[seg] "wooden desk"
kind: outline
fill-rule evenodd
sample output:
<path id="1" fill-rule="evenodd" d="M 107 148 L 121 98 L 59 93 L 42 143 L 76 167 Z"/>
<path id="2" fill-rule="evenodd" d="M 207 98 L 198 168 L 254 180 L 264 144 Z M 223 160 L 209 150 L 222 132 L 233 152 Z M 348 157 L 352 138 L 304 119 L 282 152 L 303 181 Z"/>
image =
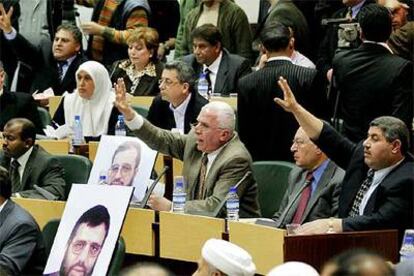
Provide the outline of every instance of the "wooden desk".
<path id="1" fill-rule="evenodd" d="M 128 97 L 129 102 L 132 104 L 139 105 L 145 107 L 149 109 L 149 108 L 151 105 L 154 97 L 152 96 L 135 96 L 133 97 Z"/>
<path id="2" fill-rule="evenodd" d="M 54 96 L 49 98 L 49 112 L 51 116 L 52 119 L 57 109 L 58 108 L 62 98 L 62 96 Z"/>
<path id="3" fill-rule="evenodd" d="M 66 140 L 36 140 L 36 144 L 37 144 L 43 147 L 48 153 L 58 155 L 62 155 L 67 154 L 69 153 L 70 145 L 69 140 L 65 139 Z"/>
<path id="4" fill-rule="evenodd" d="M 220 101 L 228 103 L 234 110 L 237 110 L 237 97 L 223 97 L 217 96 L 219 97 L 211 97 L 210 101 Z"/>

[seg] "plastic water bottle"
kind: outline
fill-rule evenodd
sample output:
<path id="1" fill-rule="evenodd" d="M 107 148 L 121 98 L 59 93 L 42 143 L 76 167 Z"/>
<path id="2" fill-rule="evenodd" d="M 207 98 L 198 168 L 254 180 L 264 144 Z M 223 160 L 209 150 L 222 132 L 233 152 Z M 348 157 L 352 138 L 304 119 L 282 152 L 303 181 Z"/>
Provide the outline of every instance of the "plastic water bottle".
<path id="1" fill-rule="evenodd" d="M 198 93 L 205 98 L 209 100 L 209 93 L 208 88 L 209 90 L 209 85 L 206 76 L 206 74 L 202 73 L 201 73 L 199 77 L 197 89 L 198 89 Z"/>
<path id="2" fill-rule="evenodd" d="M 124 116 L 122 115 L 118 115 L 118 119 L 115 128 L 115 136 L 126 136 L 126 129 L 124 120 Z"/>
<path id="3" fill-rule="evenodd" d="M 98 184 L 99 185 L 106 185 L 107 183 L 107 176 L 105 171 L 101 171 L 99 175 Z"/>
<path id="4" fill-rule="evenodd" d="M 83 134 L 82 126 L 81 122 L 80 115 L 75 115 L 75 118 L 73 128 L 73 132 L 74 132 L 72 141 L 72 145 L 74 146 L 78 146 L 82 144 L 83 144 L 84 139 Z"/>
<path id="5" fill-rule="evenodd" d="M 184 179 L 182 176 L 178 176 L 176 177 L 175 178 L 175 182 L 173 194 L 173 212 L 178 213 L 184 213 L 184 208 L 186 200 L 186 195 L 185 190 Z"/>
<path id="6" fill-rule="evenodd" d="M 405 232 L 403 242 L 400 251 L 400 262 L 407 260 L 412 260 L 410 261 L 414 262 L 414 229 L 406 229 Z"/>
<path id="7" fill-rule="evenodd" d="M 238 221 L 239 217 L 239 199 L 237 193 L 237 188 L 235 187 L 231 187 L 227 196 L 226 205 L 227 215 L 227 219 L 230 220 L 234 221 Z"/>

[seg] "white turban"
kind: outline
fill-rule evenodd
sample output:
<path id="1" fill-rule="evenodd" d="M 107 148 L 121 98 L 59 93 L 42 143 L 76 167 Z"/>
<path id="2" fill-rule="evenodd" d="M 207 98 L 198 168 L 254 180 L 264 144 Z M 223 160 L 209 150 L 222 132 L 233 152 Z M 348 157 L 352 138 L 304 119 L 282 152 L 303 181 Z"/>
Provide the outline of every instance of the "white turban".
<path id="1" fill-rule="evenodd" d="M 270 271 L 267 275 L 268 276 L 319 276 L 319 273 L 311 266 L 305 263 L 301 262 L 287 262 L 278 266 L 277 266 Z"/>
<path id="2" fill-rule="evenodd" d="M 217 239 L 211 239 L 206 241 L 202 249 L 202 256 L 206 262 L 222 272 L 228 275 L 235 276 L 251 276 L 255 274 L 256 268 L 249 253 L 240 247 L 236 245 L 226 241 Z"/>

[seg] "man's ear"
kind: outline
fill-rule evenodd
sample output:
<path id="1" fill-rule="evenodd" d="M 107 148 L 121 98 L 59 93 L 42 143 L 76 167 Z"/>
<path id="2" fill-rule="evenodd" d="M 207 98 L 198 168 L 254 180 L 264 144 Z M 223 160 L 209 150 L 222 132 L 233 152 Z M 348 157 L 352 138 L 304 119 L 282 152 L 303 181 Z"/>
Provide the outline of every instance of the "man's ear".
<path id="1" fill-rule="evenodd" d="M 392 143 L 391 141 L 392 146 L 392 150 L 390 151 L 394 154 L 397 154 L 401 152 L 401 145 L 402 145 L 400 140 L 398 139 L 394 140 Z"/>
<path id="2" fill-rule="evenodd" d="M 25 142 L 25 147 L 28 148 L 32 147 L 34 143 L 34 140 L 31 138 L 27 138 L 26 140 L 25 138 L 24 144 Z"/>

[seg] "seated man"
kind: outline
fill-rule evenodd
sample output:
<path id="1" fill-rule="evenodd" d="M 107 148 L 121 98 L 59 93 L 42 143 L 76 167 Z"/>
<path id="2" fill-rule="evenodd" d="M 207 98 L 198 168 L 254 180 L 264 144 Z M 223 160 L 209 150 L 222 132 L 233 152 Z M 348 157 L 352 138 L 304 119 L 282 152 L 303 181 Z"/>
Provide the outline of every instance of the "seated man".
<path id="1" fill-rule="evenodd" d="M 226 96 L 230 95 L 230 93 L 238 93 L 237 83 L 240 78 L 247 74 L 251 73 L 250 61 L 240 56 L 234 54 L 230 54 L 223 46 L 221 33 L 217 27 L 211 24 L 205 24 L 195 29 L 192 33 L 193 54 L 188 55 L 183 57 L 183 60 L 193 68 L 197 75 L 204 73 L 208 75 L 207 79 L 209 82 L 210 93 L 214 93 Z"/>
<path id="2" fill-rule="evenodd" d="M 291 170 L 289 177 L 289 185 L 280 205 L 278 212 L 276 212 L 273 218 L 276 221 L 277 227 L 283 228 L 290 223 L 297 223 L 301 224 L 307 222 L 320 218 L 324 218 L 337 216 L 338 208 L 338 201 L 342 180 L 344 175 L 344 171 L 331 161 L 327 157 L 308 137 L 302 128 L 299 128 L 296 133 L 291 148 L 294 158 L 296 164 L 299 168 Z"/>
<path id="3" fill-rule="evenodd" d="M 201 109 L 208 101 L 194 90 L 195 82 L 194 71 L 186 63 L 179 61 L 174 61 L 166 64 L 161 77 L 159 86 L 161 94 L 155 97 L 149 109 L 147 119 L 153 124 L 161 128 L 170 130 L 175 129 L 182 133 L 189 133 L 192 123 L 195 123 Z"/>
<path id="4" fill-rule="evenodd" d="M 242 248 L 234 244 L 227 241 L 216 239 L 209 239 L 204 244 L 201 251 L 201 257 L 198 262 L 198 267 L 193 276 L 201 276 L 210 275 L 223 276 L 227 275 L 236 276 L 251 276 L 255 275 L 256 267 L 249 253 Z"/>
<path id="5" fill-rule="evenodd" d="M 0 131 L 2 131 L 6 122 L 13 118 L 22 117 L 31 120 L 35 124 L 36 128 L 36 132 L 43 134 L 43 129 L 39 114 L 37 110 L 36 104 L 32 96 L 25 93 L 14 92 L 12 93 L 5 88 L 4 84 L 6 77 L 6 73 L 4 70 L 2 62 L 0 60 Z"/>
<path id="6" fill-rule="evenodd" d="M 346 169 L 339 200 L 338 214 L 340 218 L 322 219 L 307 223 L 301 226 L 298 232 L 302 234 L 317 234 L 329 232 L 357 231 L 381 229 L 397 229 L 401 231 L 414 227 L 413 200 L 414 176 L 413 171 L 414 165 L 413 158 L 408 151 L 409 147 L 409 132 L 407 126 L 400 120 L 394 117 L 386 116 L 376 118 L 370 124 L 367 138 L 362 142 L 355 144 L 341 135 L 326 123 L 312 115 L 297 102 L 285 79 L 281 77 L 279 83 L 284 93 L 284 99 L 275 98 L 275 101 L 287 111 L 292 113 L 306 133 L 327 155 L 330 159 L 334 161 L 341 167 Z"/>
<path id="7" fill-rule="evenodd" d="M 64 172 L 62 167 L 59 162 L 38 145 L 35 145 L 36 134 L 34 125 L 31 121 L 21 118 L 17 118 L 11 120 L 6 123 L 3 133 L 3 149 L 0 153 L 0 164 L 9 170 L 12 187 L 13 196 L 46 199 L 64 199 L 64 190 L 65 182 L 63 178 Z"/>
<path id="8" fill-rule="evenodd" d="M 235 117 L 234 110 L 227 104 L 223 102 L 211 102 L 203 107 L 197 119 L 197 123 L 188 135 L 182 135 L 155 127 L 135 112 L 127 102 L 125 94 L 126 90 L 122 79 L 115 85 L 116 95 L 115 105 L 124 116 L 128 127 L 151 148 L 183 161 L 183 175 L 186 181 L 187 200 L 184 209 L 186 213 L 198 212 L 213 213 L 224 200 L 231 186 L 235 185 L 243 176 L 251 170 L 251 159 L 250 155 L 239 139 L 237 134 L 234 130 L 235 124 Z M 240 200 L 240 217 L 259 217 L 259 210 L 257 196 L 257 186 L 250 174 L 238 187 L 238 193 Z M 166 211 L 171 210 L 172 202 L 164 198 L 151 195 L 149 205 L 156 210 Z"/>
<path id="9" fill-rule="evenodd" d="M 32 275 L 37 272 L 38 275 L 40 271 L 35 271 L 33 267 L 39 267 L 40 269 L 44 266 L 46 259 L 44 248 L 39 228 L 32 216 L 25 210 L 15 203 L 10 199 L 12 187 L 7 170 L 0 166 L 0 275 Z"/>

